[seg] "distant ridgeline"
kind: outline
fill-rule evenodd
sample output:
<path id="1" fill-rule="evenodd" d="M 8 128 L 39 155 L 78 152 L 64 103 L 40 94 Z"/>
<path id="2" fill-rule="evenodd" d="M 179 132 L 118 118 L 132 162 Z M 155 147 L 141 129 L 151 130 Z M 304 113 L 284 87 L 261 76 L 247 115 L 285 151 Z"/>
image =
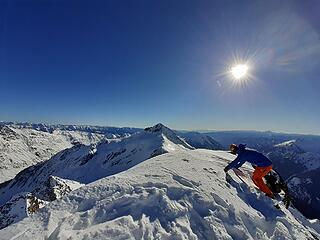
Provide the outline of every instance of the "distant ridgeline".
<path id="1" fill-rule="evenodd" d="M 55 130 L 57 129 L 69 131 L 81 131 L 95 133 L 103 134 L 107 134 L 111 133 L 123 135 L 124 134 L 132 134 L 134 133 L 142 130 L 141 128 L 119 127 L 106 127 L 102 126 L 80 125 L 74 125 L 54 124 L 34 123 L 8 122 L 0 122 L 0 126 L 4 126 L 5 125 L 9 126 L 13 126 L 16 128 L 27 128 L 51 133 Z"/>

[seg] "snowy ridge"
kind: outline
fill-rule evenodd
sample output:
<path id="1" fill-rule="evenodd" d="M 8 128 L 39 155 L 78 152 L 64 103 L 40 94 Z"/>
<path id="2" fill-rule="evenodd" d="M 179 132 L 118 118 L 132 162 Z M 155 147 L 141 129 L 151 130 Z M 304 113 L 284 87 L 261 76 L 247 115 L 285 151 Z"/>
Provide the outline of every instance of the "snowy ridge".
<path id="1" fill-rule="evenodd" d="M 179 133 L 180 136 L 188 143 L 192 146 L 196 148 L 208 149 L 215 150 L 221 150 L 225 148 L 219 143 L 209 136 L 207 135 L 196 132 L 186 132 L 184 133 Z"/>
<path id="2" fill-rule="evenodd" d="M 106 140 L 101 142 L 97 145 L 77 145 L 69 149 L 64 150 L 53 157 L 51 159 L 25 169 L 19 173 L 16 177 L 5 185 L 0 186 L 1 197 L 0 198 L 0 205 L 6 204 L 11 199 L 18 194 L 25 192 L 31 192 L 41 200 L 51 201 L 56 199 L 47 196 L 51 194 L 46 190 L 46 197 L 42 194 L 44 186 L 47 186 L 52 180 L 52 175 L 56 178 L 61 178 L 60 182 L 66 181 L 66 179 L 75 181 L 83 184 L 87 184 L 104 177 L 112 175 L 128 169 L 137 164 L 145 160 L 161 154 L 178 150 L 194 149 L 176 135 L 173 131 L 159 124 L 154 127 L 145 130 L 145 131 L 131 135 L 130 137 L 115 141 Z M 52 189 L 51 185 L 48 189 Z"/>
<path id="3" fill-rule="evenodd" d="M 103 177 L 111 175 L 125 170 L 151 157 L 179 149 L 194 149 L 176 135 L 173 131 L 161 125 L 156 125 L 155 127 L 133 135 L 118 141 L 111 141 L 107 140 L 101 142 L 97 145 L 85 146 L 87 145 L 77 145 L 69 149 L 64 150 L 49 160 L 26 169 L 18 174 L 8 185 L 3 191 L 4 192 L 0 200 L 0 205 L 4 200 L 9 200 L 6 196 L 7 191 L 5 189 L 10 189 L 10 193 L 15 191 L 29 191 L 35 186 L 43 183 L 48 177 L 52 175 L 67 179 L 74 180 L 83 183 L 89 183 Z"/>
<path id="4" fill-rule="evenodd" d="M 291 140 L 287 141 L 274 145 L 276 147 L 282 147 L 295 146 L 296 140 L 294 139 L 295 140 Z"/>
<path id="5" fill-rule="evenodd" d="M 20 171 L 27 167 L 38 163 L 48 159 L 58 152 L 78 144 L 90 145 L 98 142 L 105 138 L 114 141 L 118 141 L 119 139 L 126 138 L 135 133 L 144 131 L 142 129 L 132 128 L 119 128 L 109 127 L 87 126 L 65 125 L 52 125 L 42 124 L 20 123 L 8 123 L 0 122 L 0 183 L 4 182 L 11 179 Z M 207 137 L 207 136 L 194 135 L 184 140 L 179 137 L 177 144 L 190 148 L 190 145 L 194 145 L 194 147 L 203 147 L 211 149 L 216 149 L 214 140 Z M 161 124 L 155 125 L 153 131 L 160 127 L 164 131 L 166 136 L 176 136 L 175 132 Z"/>
<path id="6" fill-rule="evenodd" d="M 190 145 L 185 141 L 185 140 L 181 138 L 172 130 L 160 123 L 159 123 L 152 127 L 146 128 L 145 128 L 144 132 L 149 132 L 154 134 L 159 137 L 160 136 L 165 136 L 167 140 L 168 140 L 173 143 L 181 146 L 187 149 L 195 149 Z"/>
<path id="7" fill-rule="evenodd" d="M 287 141 L 274 145 L 274 149 L 275 147 L 278 151 L 282 151 L 284 152 L 293 154 L 297 154 L 305 152 L 304 150 L 303 150 L 297 145 L 296 140 L 289 140 L 291 141 Z"/>
<path id="8" fill-rule="evenodd" d="M 38 199 L 30 193 L 21 193 L 16 195 L 9 201 L 4 205 L 0 207 L 0 213 L 1 211 L 0 220 L 0 229 L 5 227 L 16 222 L 20 221 L 26 217 L 32 214 L 39 209 L 43 207 L 44 207 L 45 203 L 44 201 Z"/>
<path id="9" fill-rule="evenodd" d="M 2 125 L 0 128 L 0 183 L 11 179 L 20 171 L 27 167 L 38 163 L 48 159 L 57 153 L 65 149 L 81 143 L 84 144 L 92 144 L 97 142 L 104 138 L 104 135 L 80 132 L 61 131 L 59 130 L 55 131 L 51 134 L 47 132 L 39 131 L 31 129 L 18 129 L 11 126 Z"/>
<path id="10" fill-rule="evenodd" d="M 46 132 L 51 133 L 56 130 L 69 131 L 74 131 L 92 133 L 108 135 L 106 134 L 112 134 L 117 135 L 122 137 L 126 135 L 130 135 L 137 132 L 143 130 L 139 128 L 121 127 L 105 127 L 101 126 L 83 125 L 75 125 L 55 124 L 35 123 L 7 122 L 1 122 L 0 120 L 0 126 L 4 125 L 9 126 L 14 128 L 27 129 L 34 129 L 34 130 Z"/>
<path id="11" fill-rule="evenodd" d="M 89 146 L 78 144 L 57 154 L 50 159 L 21 171 L 12 181 L 0 185 L 0 220 L 1 226 L 0 239 L 31 239 L 66 239 L 70 238 L 77 239 L 93 238 L 110 239 L 259 239 L 308 239 L 319 238 L 319 222 L 310 222 L 294 209 L 287 209 L 278 210 L 274 208 L 272 201 L 256 190 L 251 189 L 236 178 L 229 184 L 225 182 L 223 169 L 228 162 L 234 159 L 233 155 L 220 151 L 196 150 L 174 132 L 160 123 L 144 130 L 121 139 L 105 140 Z M 277 147 L 282 155 L 291 144 L 286 144 Z M 243 168 L 246 172 L 250 167 L 245 165 Z M 30 205 L 33 211 L 29 213 Z M 33 199 L 31 205 L 29 199 Z"/>
<path id="12" fill-rule="evenodd" d="M 202 150 L 187 151 L 182 149 L 152 158 L 128 170 L 115 175 L 98 180 L 79 189 L 39 210 L 39 212 L 23 220 L 0 231 L 1 239 L 149 239 L 300 239 L 310 239 L 319 238 L 319 226 L 317 222 L 310 223 L 294 209 L 275 209 L 271 200 L 255 190 L 250 189 L 236 178 L 229 184 L 225 183 L 223 168 L 234 156 L 228 153 L 220 151 Z"/>
<path id="13" fill-rule="evenodd" d="M 50 176 L 42 185 L 30 192 L 21 192 L 13 196 L 10 200 L 0 207 L 0 229 L 4 228 L 13 223 L 17 222 L 30 215 L 33 214 L 43 207 L 49 202 L 56 200 L 76 189 L 82 186 L 80 183 L 73 181 L 57 178 L 59 177 Z"/>

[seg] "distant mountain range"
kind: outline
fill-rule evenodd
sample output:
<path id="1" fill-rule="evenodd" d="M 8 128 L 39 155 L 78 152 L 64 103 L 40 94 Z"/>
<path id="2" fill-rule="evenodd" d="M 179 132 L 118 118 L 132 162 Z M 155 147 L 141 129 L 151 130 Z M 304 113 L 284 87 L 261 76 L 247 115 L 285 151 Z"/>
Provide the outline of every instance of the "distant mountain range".
<path id="1" fill-rule="evenodd" d="M 287 181 L 294 199 L 295 206 L 309 218 L 320 218 L 320 209 L 318 192 L 319 184 L 316 178 L 320 170 L 320 155 L 318 149 L 320 142 L 320 137 L 305 135 L 292 135 L 267 132 L 233 132 L 225 132 L 203 133 L 174 131 L 161 124 L 146 129 L 85 126 L 33 124 L 27 123 L 7 123 L 1 122 L 0 127 L 0 178 L 0 212 L 4 215 L 0 220 L 0 226 L 4 227 L 14 222 L 19 221 L 29 214 L 31 214 L 30 209 L 37 209 L 81 186 L 126 170 L 146 160 L 162 154 L 183 150 L 202 149 L 216 150 L 227 149 L 230 143 L 246 143 L 248 147 L 254 148 L 266 154 L 274 162 L 274 167 Z M 21 212 L 16 209 L 26 209 Z"/>
<path id="2" fill-rule="evenodd" d="M 31 128 L 17 128 L 11 125 L 0 125 L 0 183 L 11 179 L 20 171 L 27 167 L 38 163 L 48 159 L 57 153 L 67 148 L 80 144 L 90 145 L 98 142 L 105 138 L 105 135 L 101 134 L 86 132 L 62 130 L 58 129 L 53 130 L 51 133 L 42 131 L 35 130 Z"/>
<path id="3" fill-rule="evenodd" d="M 57 129 L 69 131 L 79 131 L 91 133 L 104 134 L 114 134 L 122 136 L 124 136 L 127 134 L 131 134 L 142 130 L 141 128 L 137 128 L 123 127 L 122 128 L 116 127 L 105 127 L 101 126 L 83 125 L 74 125 L 54 124 L 32 123 L 10 122 L 0 122 L 0 126 L 2 125 L 11 126 L 15 128 L 32 129 L 45 132 L 51 133 Z"/>
<path id="4" fill-rule="evenodd" d="M 226 148 L 232 143 L 244 143 L 251 148 L 258 149 L 256 150 L 267 152 L 272 149 L 274 145 L 293 140 L 295 141 L 297 145 L 307 152 L 311 152 L 320 153 L 320 136 L 316 135 L 291 134 L 283 133 L 277 133 L 269 131 L 262 132 L 256 131 L 217 131 L 213 132 L 204 132 L 204 134 L 210 136 L 221 144 Z"/>
<path id="5" fill-rule="evenodd" d="M 51 178 L 58 179 L 58 182 L 69 182 L 72 180 L 73 185 L 87 184 L 97 180 L 126 170 L 147 159 L 179 149 L 194 149 L 174 132 L 161 124 L 158 124 L 153 127 L 141 131 L 119 141 L 111 141 L 105 140 L 96 145 L 78 145 L 60 152 L 49 160 L 37 164 L 27 168 L 22 171 L 12 180 L 0 186 L 1 197 L 0 198 L 0 206 L 2 206 L 2 217 L 0 217 L 0 227 L 4 227 L 20 219 L 21 212 L 18 217 L 12 214 L 13 210 L 17 208 L 21 205 L 21 199 L 25 202 L 25 206 L 30 205 L 30 199 L 41 203 L 54 200 L 58 197 L 52 197 L 49 193 L 53 191 L 57 184 L 49 184 Z M 62 189 L 67 194 L 72 188 L 68 191 L 68 184 L 62 184 Z M 46 190 L 43 190 L 44 186 L 48 186 Z M 63 195 L 60 190 L 58 195 Z M 28 210 L 28 207 L 23 208 Z"/>
<path id="6" fill-rule="evenodd" d="M 24 169 L 13 179 L 0 185 L 0 229 L 0 236 L 4 239 L 159 239 L 303 239 L 320 238 L 320 226 L 318 221 L 310 222 L 294 208 L 286 209 L 282 206 L 280 210 L 275 208 L 272 201 L 259 191 L 250 188 L 232 174 L 232 181 L 226 182 L 223 168 L 236 157 L 226 151 L 196 149 L 174 131 L 161 124 L 153 126 L 119 139 L 103 139 L 97 143 L 89 145 L 79 144 L 61 151 L 49 159 Z M 199 140 L 199 135 L 192 133 L 188 138 L 194 137 L 197 143 L 216 143 L 207 138 Z M 246 173 L 251 167 L 246 164 L 243 168 Z M 288 146 L 284 144 L 279 147 Z"/>

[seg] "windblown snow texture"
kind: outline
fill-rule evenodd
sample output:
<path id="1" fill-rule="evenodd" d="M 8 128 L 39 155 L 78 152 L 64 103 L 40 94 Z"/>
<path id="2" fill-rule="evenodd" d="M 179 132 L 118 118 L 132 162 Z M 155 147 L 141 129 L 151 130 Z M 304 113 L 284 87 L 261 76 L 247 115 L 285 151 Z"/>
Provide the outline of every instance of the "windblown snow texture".
<path id="1" fill-rule="evenodd" d="M 234 176 L 230 184 L 225 182 L 223 168 L 236 157 L 224 151 L 196 150 L 174 132 L 160 123 L 154 126 L 120 139 L 104 140 L 97 144 L 88 146 L 79 144 L 56 155 L 49 160 L 23 170 L 13 180 L 0 185 L 1 196 L 0 239 L 93 239 L 262 239 L 310 239 L 319 238 L 320 227 L 317 219 L 311 222 L 294 209 L 275 209 L 271 200 L 255 189 L 249 187 Z M 286 152 L 293 142 L 286 142 L 276 146 L 281 153 Z M 302 180 L 292 178 L 293 183 L 301 187 Z M 204 138 L 198 135 L 194 138 L 199 144 Z M 250 166 L 244 165 L 242 170 L 251 171 Z M 310 161 L 304 161 L 304 166 L 308 165 Z"/>
<path id="2" fill-rule="evenodd" d="M 320 237 L 318 232 L 295 210 L 278 210 L 274 208 L 272 201 L 256 191 L 251 190 L 235 178 L 231 184 L 225 183 L 223 168 L 234 156 L 220 151 L 175 149 L 175 151 L 152 158 L 128 170 L 110 177 L 103 178 L 74 191 L 62 199 L 53 202 L 35 214 L 16 224 L 10 226 L 0 231 L 1 238 L 6 239 L 101 239 L 313 239 L 312 235 Z"/>
<path id="3" fill-rule="evenodd" d="M 112 175 L 125 170 L 145 160 L 161 154 L 179 149 L 194 149 L 171 130 L 160 124 L 121 140 L 105 140 L 96 146 L 78 145 L 63 151 L 53 157 L 49 160 L 27 168 L 22 171 L 12 180 L 0 185 L 0 190 L 1 194 L 0 201 L 0 206 L 5 204 L 5 209 L 16 207 L 16 201 L 10 204 L 10 200 L 15 198 L 23 193 L 29 193 L 41 200 L 46 201 L 52 201 L 66 194 L 72 190 L 72 181 L 78 184 L 87 184 L 104 177 Z M 9 220 L 8 211 L 5 210 L 0 217 L 1 224 L 0 227 L 6 227 L 9 223 L 16 222 Z M 55 189 L 59 186 L 58 193 Z"/>
<path id="4" fill-rule="evenodd" d="M 51 176 L 56 176 L 65 179 L 73 180 L 82 183 L 86 184 L 107 176 L 109 176 L 125 170 L 145 160 L 158 155 L 178 149 L 194 149 L 180 138 L 171 130 L 162 125 L 158 124 L 152 128 L 149 128 L 142 132 L 133 135 L 120 141 L 102 141 L 97 146 L 77 145 L 61 152 L 56 155 L 49 160 L 27 168 L 22 171 L 12 180 L 5 186 L 0 188 L 1 193 L 0 204 L 3 204 L 16 194 L 22 192 L 30 192 L 44 183 Z"/>
<path id="5" fill-rule="evenodd" d="M 318 179 L 320 171 L 320 136 L 292 134 L 285 134 L 269 132 L 241 131 L 229 131 L 225 132 L 219 132 L 205 133 L 213 137 L 226 147 L 231 143 L 246 143 L 248 147 L 257 149 L 269 157 L 273 162 L 273 166 L 281 175 L 284 179 L 288 181 L 290 191 L 294 199 L 293 204 L 298 209 L 307 217 L 320 219 L 320 199 L 319 195 L 320 183 Z"/>

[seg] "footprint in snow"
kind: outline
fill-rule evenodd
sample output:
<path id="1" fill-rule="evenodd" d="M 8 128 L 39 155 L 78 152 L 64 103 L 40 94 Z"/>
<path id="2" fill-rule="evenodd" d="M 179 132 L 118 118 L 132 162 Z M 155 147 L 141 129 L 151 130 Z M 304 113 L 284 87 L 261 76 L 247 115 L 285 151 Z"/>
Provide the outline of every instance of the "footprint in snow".
<path id="1" fill-rule="evenodd" d="M 207 169 L 208 168 L 204 168 L 202 169 L 212 174 L 215 174 L 218 173 L 211 168 Z"/>

